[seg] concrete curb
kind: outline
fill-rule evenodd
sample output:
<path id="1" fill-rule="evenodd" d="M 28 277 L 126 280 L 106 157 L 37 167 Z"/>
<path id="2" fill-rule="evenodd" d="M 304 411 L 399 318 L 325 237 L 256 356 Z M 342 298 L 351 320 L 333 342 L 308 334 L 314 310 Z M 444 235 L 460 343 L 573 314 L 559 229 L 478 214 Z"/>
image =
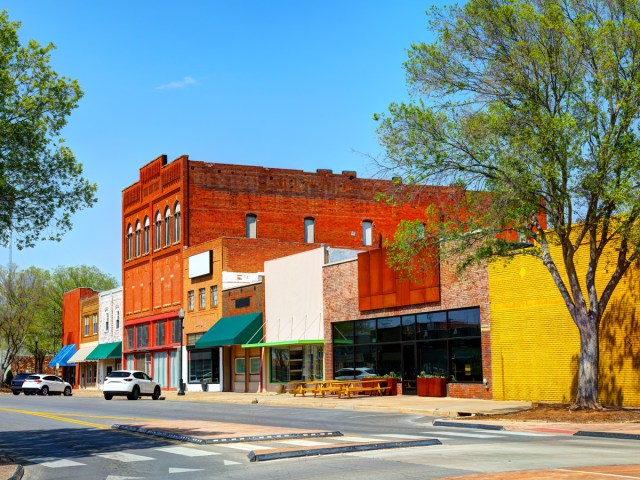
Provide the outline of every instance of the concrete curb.
<path id="1" fill-rule="evenodd" d="M 423 446 L 441 445 L 440 441 L 436 439 L 427 439 L 423 440 L 414 440 L 394 442 L 364 443 L 342 445 L 309 449 L 301 449 L 283 450 L 274 452 L 258 453 L 252 451 L 248 454 L 250 462 L 257 462 L 288 458 L 344 453 L 348 453 L 364 451 Z"/>
<path id="2" fill-rule="evenodd" d="M 22 465 L 16 465 L 16 468 L 13 474 L 8 480 L 18 480 L 22 479 L 24 473 L 24 469 Z"/>
<path id="3" fill-rule="evenodd" d="M 505 427 L 501 425 L 493 425 L 476 423 L 443 421 L 439 420 L 433 420 L 433 426 L 455 427 L 460 428 L 470 428 L 487 430 L 500 431 L 505 430 Z"/>
<path id="4" fill-rule="evenodd" d="M 149 435 L 151 436 L 176 440 L 203 445 L 208 445 L 224 443 L 233 443 L 263 441 L 286 439 L 322 438 L 344 436 L 341 432 L 337 431 L 329 432 L 309 432 L 285 434 L 276 434 L 234 437 L 230 437 L 211 439 L 206 439 L 193 436 L 177 434 L 161 430 L 150 429 L 129 425 L 114 424 L 112 427 L 114 429 Z"/>
<path id="5" fill-rule="evenodd" d="M 601 432 L 583 431 L 579 431 L 573 434 L 575 436 L 582 436 L 604 438 L 608 438 L 632 440 L 640 440 L 640 434 L 630 434 L 614 432 Z"/>

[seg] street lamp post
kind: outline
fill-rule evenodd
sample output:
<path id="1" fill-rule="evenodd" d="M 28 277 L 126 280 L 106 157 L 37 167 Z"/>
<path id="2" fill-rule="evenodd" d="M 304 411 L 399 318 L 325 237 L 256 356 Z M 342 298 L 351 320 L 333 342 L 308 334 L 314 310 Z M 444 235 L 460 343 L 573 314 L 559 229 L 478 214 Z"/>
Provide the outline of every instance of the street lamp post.
<path id="1" fill-rule="evenodd" d="M 34 337 L 35 346 L 35 350 L 34 367 L 36 371 L 36 373 L 39 373 L 38 362 L 38 337 L 36 334 Z"/>
<path id="2" fill-rule="evenodd" d="M 180 322 L 180 373 L 179 390 L 177 395 L 181 396 L 185 395 L 183 379 L 183 339 L 184 319 L 185 313 L 183 308 L 180 308 L 178 315 Z"/>

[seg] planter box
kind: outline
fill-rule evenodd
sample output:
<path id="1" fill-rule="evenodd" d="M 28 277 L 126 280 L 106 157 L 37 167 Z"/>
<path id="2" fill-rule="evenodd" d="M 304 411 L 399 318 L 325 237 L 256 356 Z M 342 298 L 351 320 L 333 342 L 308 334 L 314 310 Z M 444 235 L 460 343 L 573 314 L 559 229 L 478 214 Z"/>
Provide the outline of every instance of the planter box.
<path id="1" fill-rule="evenodd" d="M 417 396 L 443 397 L 447 397 L 447 387 L 446 378 L 417 378 Z"/>
<path id="2" fill-rule="evenodd" d="M 398 395 L 398 378 L 382 378 L 377 380 L 385 380 L 388 387 L 390 387 L 391 388 L 387 389 L 384 395 L 386 396 L 395 395 L 393 396 Z"/>

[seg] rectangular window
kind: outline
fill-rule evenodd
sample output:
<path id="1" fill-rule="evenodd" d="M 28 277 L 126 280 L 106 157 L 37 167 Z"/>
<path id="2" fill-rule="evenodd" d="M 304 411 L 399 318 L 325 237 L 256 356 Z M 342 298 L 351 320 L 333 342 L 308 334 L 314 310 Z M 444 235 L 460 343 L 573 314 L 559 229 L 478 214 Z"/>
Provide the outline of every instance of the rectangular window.
<path id="1" fill-rule="evenodd" d="M 290 381 L 307 380 L 323 380 L 323 364 L 324 360 L 323 353 L 323 346 L 319 345 L 305 345 L 293 347 L 271 347 L 270 376 L 271 382 L 278 383 L 285 383 Z M 260 371 L 260 357 L 252 357 L 250 360 L 250 374 L 258 374 Z M 340 347 L 334 347 L 334 352 L 339 352 Z M 349 361 L 353 361 L 353 356 L 349 355 Z"/>
<path id="2" fill-rule="evenodd" d="M 251 357 L 250 360 L 250 372 L 248 372 L 252 375 L 255 375 L 260 374 L 260 357 Z"/>
<path id="3" fill-rule="evenodd" d="M 189 370 L 188 375 L 189 383 L 203 383 L 207 384 L 212 383 L 218 383 L 218 378 L 214 378 L 213 374 L 212 353 L 211 349 L 204 351 L 191 351 L 189 358 Z"/>
<path id="4" fill-rule="evenodd" d="M 105 314 L 105 331 L 109 332 L 109 314 L 107 311 Z"/>
<path id="5" fill-rule="evenodd" d="M 189 290 L 191 291 L 188 291 L 188 311 L 193 311 L 195 307 L 195 293 L 193 290 Z"/>
<path id="6" fill-rule="evenodd" d="M 165 321 L 160 321 L 156 323 L 155 328 L 155 344 L 156 346 L 160 346 L 165 345 Z"/>
<path id="7" fill-rule="evenodd" d="M 89 317 L 90 316 L 86 315 L 84 317 L 84 336 L 89 336 Z"/>
<path id="8" fill-rule="evenodd" d="M 148 334 L 149 324 L 144 324 L 142 325 L 138 325 L 135 327 L 136 331 L 136 348 L 148 347 Z"/>
<path id="9" fill-rule="evenodd" d="M 198 332 L 200 333 L 187 334 L 187 346 L 195 346 L 196 342 L 204 335 L 204 332 Z"/>
<path id="10" fill-rule="evenodd" d="M 97 313 L 92 315 L 93 333 L 94 334 L 98 334 L 99 325 Z"/>
<path id="11" fill-rule="evenodd" d="M 199 291 L 199 308 L 201 309 L 205 309 L 206 307 L 206 289 L 204 288 L 200 288 Z"/>
<path id="12" fill-rule="evenodd" d="M 213 285 L 215 286 L 211 286 L 211 306 L 213 307 L 217 307 L 218 305 L 218 285 Z"/>
<path id="13" fill-rule="evenodd" d="M 312 218 L 305 218 L 304 223 L 304 243 L 315 243 L 315 220 Z"/>
<path id="14" fill-rule="evenodd" d="M 243 297 L 235 300 L 235 308 L 237 309 L 242 308 L 249 307 L 251 303 L 251 297 Z"/>
<path id="15" fill-rule="evenodd" d="M 134 331 L 133 327 L 127 327 L 126 330 L 126 349 L 130 349 L 134 348 Z"/>
<path id="16" fill-rule="evenodd" d="M 181 320 L 179 319 L 175 319 L 172 323 L 172 343 L 180 343 L 181 339 Z"/>
<path id="17" fill-rule="evenodd" d="M 362 224 L 362 236 L 363 246 L 371 246 L 372 244 L 372 222 L 370 221 L 363 221 Z"/>
<path id="18" fill-rule="evenodd" d="M 120 328 L 120 319 L 119 310 L 116 310 L 115 321 L 115 327 L 116 329 Z"/>
<path id="19" fill-rule="evenodd" d="M 250 214 L 246 216 L 246 238 L 257 238 L 257 217 L 254 215 Z"/>
<path id="20" fill-rule="evenodd" d="M 246 362 L 244 357 L 239 357 L 235 359 L 235 373 L 238 374 L 245 374 L 246 372 Z"/>

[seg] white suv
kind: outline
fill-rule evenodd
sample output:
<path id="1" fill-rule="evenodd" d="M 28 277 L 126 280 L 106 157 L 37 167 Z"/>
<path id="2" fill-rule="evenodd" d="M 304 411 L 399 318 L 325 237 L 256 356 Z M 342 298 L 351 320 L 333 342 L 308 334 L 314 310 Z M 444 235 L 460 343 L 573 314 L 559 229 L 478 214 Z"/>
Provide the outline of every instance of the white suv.
<path id="1" fill-rule="evenodd" d="M 161 387 L 145 373 L 141 371 L 129 370 L 119 370 L 110 372 L 107 376 L 104 383 L 103 393 L 106 400 L 110 400 L 115 396 L 126 396 L 130 400 L 136 400 L 141 396 L 151 396 L 153 400 L 158 400 L 161 395 Z"/>
<path id="2" fill-rule="evenodd" d="M 22 385 L 22 390 L 25 395 L 38 394 L 45 396 L 53 394 L 68 396 L 72 396 L 72 389 L 71 385 L 55 375 L 39 374 L 32 374 L 27 377 Z"/>

